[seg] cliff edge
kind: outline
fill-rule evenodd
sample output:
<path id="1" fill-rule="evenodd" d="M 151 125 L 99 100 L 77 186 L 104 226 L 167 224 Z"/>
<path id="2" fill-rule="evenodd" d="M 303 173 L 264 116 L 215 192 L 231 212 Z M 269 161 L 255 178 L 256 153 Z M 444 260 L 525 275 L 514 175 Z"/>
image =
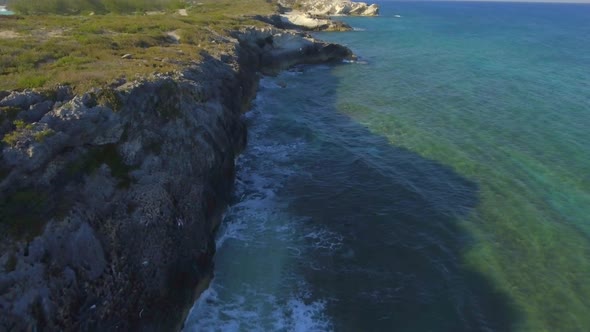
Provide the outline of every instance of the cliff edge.
<path id="1" fill-rule="evenodd" d="M 0 91 L 0 134 L 3 138 L 0 165 L 0 330 L 121 330 L 164 331 L 180 329 L 188 310 L 200 292 L 206 288 L 212 275 L 214 246 L 213 236 L 229 199 L 234 180 L 234 158 L 246 145 L 246 129 L 242 116 L 256 92 L 259 72 L 273 74 L 292 65 L 342 60 L 353 55 L 343 46 L 318 41 L 303 33 L 272 28 L 249 27 L 217 38 L 215 43 L 225 43 L 231 51 L 215 55 L 201 54 L 203 61 L 174 72 L 133 80 L 117 80 L 108 85 L 77 94 L 65 85 L 46 90 Z"/>

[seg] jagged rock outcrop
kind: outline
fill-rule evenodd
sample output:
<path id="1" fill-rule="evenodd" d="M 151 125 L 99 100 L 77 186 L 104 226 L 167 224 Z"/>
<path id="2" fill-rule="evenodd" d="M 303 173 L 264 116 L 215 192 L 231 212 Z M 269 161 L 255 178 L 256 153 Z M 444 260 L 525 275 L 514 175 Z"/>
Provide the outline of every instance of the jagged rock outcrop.
<path id="1" fill-rule="evenodd" d="M 304 62 L 309 64 L 326 62 L 343 59 L 350 59 L 354 57 L 351 51 L 347 48 L 337 44 L 325 43 L 319 43 L 310 36 L 304 33 L 286 32 L 282 30 L 272 28 L 258 29 L 253 28 L 240 31 L 238 37 L 243 45 L 247 49 L 259 49 L 260 51 L 258 60 L 260 64 L 260 70 L 265 74 L 273 75 L 291 66 L 301 63 L 301 59 L 305 59 Z"/>
<path id="2" fill-rule="evenodd" d="M 312 14 L 296 11 L 290 11 L 290 12 L 280 15 L 280 18 L 282 22 L 301 28 L 308 31 L 349 31 L 353 28 L 347 24 L 343 22 L 331 20 L 331 19 L 325 16 L 311 15 Z"/>
<path id="3" fill-rule="evenodd" d="M 349 0 L 279 0 L 279 3 L 284 7 L 290 8 L 309 13 L 313 15 L 346 15 L 369 16 L 375 16 L 379 14 L 379 9 L 378 5 L 374 4 L 369 5 L 363 2 L 356 2 Z"/>
<path id="4" fill-rule="evenodd" d="M 326 16 L 314 15 L 294 10 L 290 10 L 285 13 L 267 16 L 258 16 L 257 19 L 281 29 L 297 29 L 307 31 L 351 31 L 352 27 L 344 22 L 333 20 Z"/>
<path id="5" fill-rule="evenodd" d="M 232 41 L 234 52 L 215 58 L 206 55 L 202 63 L 179 72 L 131 82 L 119 82 L 77 96 L 67 87 L 44 91 L 0 92 L 0 133 L 4 138 L 0 167 L 0 330 L 121 330 L 164 331 L 178 329 L 198 293 L 206 287 L 212 274 L 213 236 L 229 198 L 234 179 L 234 158 L 245 146 L 246 130 L 242 117 L 256 91 L 259 71 L 272 74 L 295 64 L 339 60 L 353 56 L 346 47 L 316 41 L 304 34 L 270 28 L 260 29 L 249 28 L 235 33 Z"/>

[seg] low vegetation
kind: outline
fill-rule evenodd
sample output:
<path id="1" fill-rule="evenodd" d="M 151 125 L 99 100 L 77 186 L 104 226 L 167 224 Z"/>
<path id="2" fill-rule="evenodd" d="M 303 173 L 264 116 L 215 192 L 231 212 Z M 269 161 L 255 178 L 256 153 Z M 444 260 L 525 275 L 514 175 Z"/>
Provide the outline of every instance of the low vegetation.
<path id="1" fill-rule="evenodd" d="M 276 9 L 273 0 L 201 0 L 197 3 L 172 0 L 11 0 L 8 7 L 18 13 L 14 16 L 0 16 L 0 91 L 30 88 L 42 88 L 49 96 L 57 85 L 68 84 L 77 92 L 85 92 L 94 87 L 103 87 L 116 80 L 145 77 L 154 73 L 171 72 L 200 61 L 204 51 L 214 56 L 226 51 L 232 44 L 226 42 L 230 32 L 246 25 L 258 25 L 263 24 L 249 17 L 258 14 L 271 13 Z M 39 233 L 46 222 L 48 215 L 63 216 L 71 206 L 71 199 L 61 193 L 51 192 L 47 189 L 26 187 L 0 194 L 0 241 L 9 235 L 21 238 L 31 238 Z M 114 144 L 89 149 L 86 154 L 66 167 L 68 178 L 79 179 L 106 164 L 120 187 L 127 187 L 134 181 L 129 174 L 133 169 L 123 162 Z M 56 134 L 50 129 L 34 130 L 34 125 L 17 119 L 20 108 L 0 106 L 0 124 L 12 129 L 1 138 L 0 147 L 16 145 L 24 138 L 40 143 Z M 116 111 L 120 106 L 119 96 L 106 86 L 95 97 L 98 104 L 107 105 Z M 5 179 L 9 172 L 0 163 L 0 179 Z M 166 105 L 162 105 L 163 117 L 170 111 Z"/>
<path id="2" fill-rule="evenodd" d="M 53 136 L 55 133 L 53 130 L 48 128 L 34 133 L 33 138 L 34 136 L 35 141 L 39 142 L 43 142 L 46 138 Z"/>
<path id="3" fill-rule="evenodd" d="M 13 124 L 15 128 L 15 129 L 7 134 L 3 137 L 2 142 L 3 142 L 9 145 L 15 145 L 21 136 L 25 134 L 26 132 L 30 132 L 32 130 L 33 126 L 30 124 L 28 124 L 21 120 L 16 120 Z"/>
<path id="4" fill-rule="evenodd" d="M 78 91 L 85 91 L 91 87 L 105 84 L 120 78 L 133 79 L 157 72 L 169 72 L 199 61 L 203 50 L 214 55 L 226 50 L 229 45 L 223 41 L 230 31 L 245 25 L 258 25 L 262 23 L 248 17 L 256 14 L 273 12 L 275 8 L 274 0 L 201 0 L 197 3 L 172 0 L 83 0 L 50 0 L 46 1 L 26 0 L 14 0 L 8 4 L 21 15 L 0 17 L 0 90 L 32 88 L 47 88 L 60 84 L 68 84 Z M 111 7 L 110 3 L 117 3 L 120 8 Z"/>
<path id="5" fill-rule="evenodd" d="M 36 0 L 12 0 L 7 3 L 13 11 L 23 14 L 55 14 L 62 15 L 88 13 L 98 13 L 102 14 L 109 13 L 119 13 L 121 14 L 148 11 L 181 8 L 187 5 L 187 2 L 182 0 L 46 0 L 42 1 Z"/>

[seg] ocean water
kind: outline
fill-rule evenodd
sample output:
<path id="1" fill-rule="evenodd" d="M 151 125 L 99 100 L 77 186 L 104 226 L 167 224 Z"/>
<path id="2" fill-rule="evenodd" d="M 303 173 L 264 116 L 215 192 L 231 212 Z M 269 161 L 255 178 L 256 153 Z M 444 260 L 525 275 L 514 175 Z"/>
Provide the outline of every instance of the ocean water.
<path id="1" fill-rule="evenodd" d="M 230 207 L 219 233 L 215 280 L 196 303 L 184 327 L 188 331 L 590 331 L 590 5 L 494 3 L 384 2 L 380 18 L 344 18 L 356 30 L 348 33 L 320 33 L 319 38 L 348 45 L 360 57 L 359 62 L 296 68 L 273 78 L 264 78 L 254 108 L 246 116 L 250 125 L 249 146 L 239 159 L 235 203 Z"/>
<path id="2" fill-rule="evenodd" d="M 14 12 L 7 10 L 4 6 L 0 6 L 0 15 L 14 15 Z"/>

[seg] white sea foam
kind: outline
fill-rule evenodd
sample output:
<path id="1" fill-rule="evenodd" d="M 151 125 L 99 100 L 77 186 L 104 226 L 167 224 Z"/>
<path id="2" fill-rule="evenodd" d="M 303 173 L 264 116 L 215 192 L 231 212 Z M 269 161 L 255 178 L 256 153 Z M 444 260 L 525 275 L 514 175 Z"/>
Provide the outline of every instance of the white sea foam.
<path id="1" fill-rule="evenodd" d="M 279 82 L 265 79 L 261 79 L 259 83 L 259 88 L 262 89 L 278 89 L 282 87 L 279 84 Z"/>
<path id="2" fill-rule="evenodd" d="M 358 64 L 365 65 L 369 63 L 365 60 L 361 58 L 362 59 L 356 59 L 352 60 L 346 59 L 342 60 L 343 63 L 352 64 Z"/>
<path id="3" fill-rule="evenodd" d="M 291 296 L 284 302 L 278 300 L 276 296 L 267 294 L 248 294 L 249 300 L 243 296 L 233 296 L 230 301 L 224 301 L 214 289 L 210 289 L 201 294 L 201 299 L 192 309 L 183 331 L 188 332 L 198 332 L 270 331 L 317 332 L 324 332 L 333 330 L 332 324 L 324 314 L 325 306 L 324 301 L 308 301 L 302 296 Z"/>
<path id="4" fill-rule="evenodd" d="M 307 305 L 302 299 L 294 298 L 289 301 L 288 306 L 290 313 L 290 331 L 304 332 L 323 331 L 333 330 L 329 320 L 324 316 L 323 312 L 325 308 L 325 303 L 317 301 Z"/>
<path id="5" fill-rule="evenodd" d="M 298 172 L 291 160 L 306 146 L 302 139 L 282 144 L 267 133 L 272 127 L 273 115 L 264 111 L 269 100 L 265 99 L 264 89 L 275 89 L 277 79 L 261 79 L 262 91 L 255 100 L 256 107 L 245 116 L 252 123 L 249 134 L 249 145 L 245 153 L 237 159 L 237 176 L 235 193 L 239 200 L 228 209 L 217 237 L 216 276 L 209 289 L 202 294 L 192 309 L 186 322 L 184 331 L 328 331 L 332 329 L 330 321 L 325 314 L 325 301 L 311 298 L 311 292 L 302 277 L 293 270 L 297 261 L 306 262 L 306 251 L 315 247 L 326 249 L 338 246 L 339 237 L 325 230 L 310 230 L 302 226 L 304 220 L 283 213 L 286 203 L 277 195 L 289 178 Z"/>
<path id="6" fill-rule="evenodd" d="M 333 251 L 341 248 L 343 239 L 342 235 L 336 233 L 325 229 L 317 229 L 310 232 L 303 237 L 311 242 L 311 246 L 316 249 L 325 249 L 331 251 Z"/>

